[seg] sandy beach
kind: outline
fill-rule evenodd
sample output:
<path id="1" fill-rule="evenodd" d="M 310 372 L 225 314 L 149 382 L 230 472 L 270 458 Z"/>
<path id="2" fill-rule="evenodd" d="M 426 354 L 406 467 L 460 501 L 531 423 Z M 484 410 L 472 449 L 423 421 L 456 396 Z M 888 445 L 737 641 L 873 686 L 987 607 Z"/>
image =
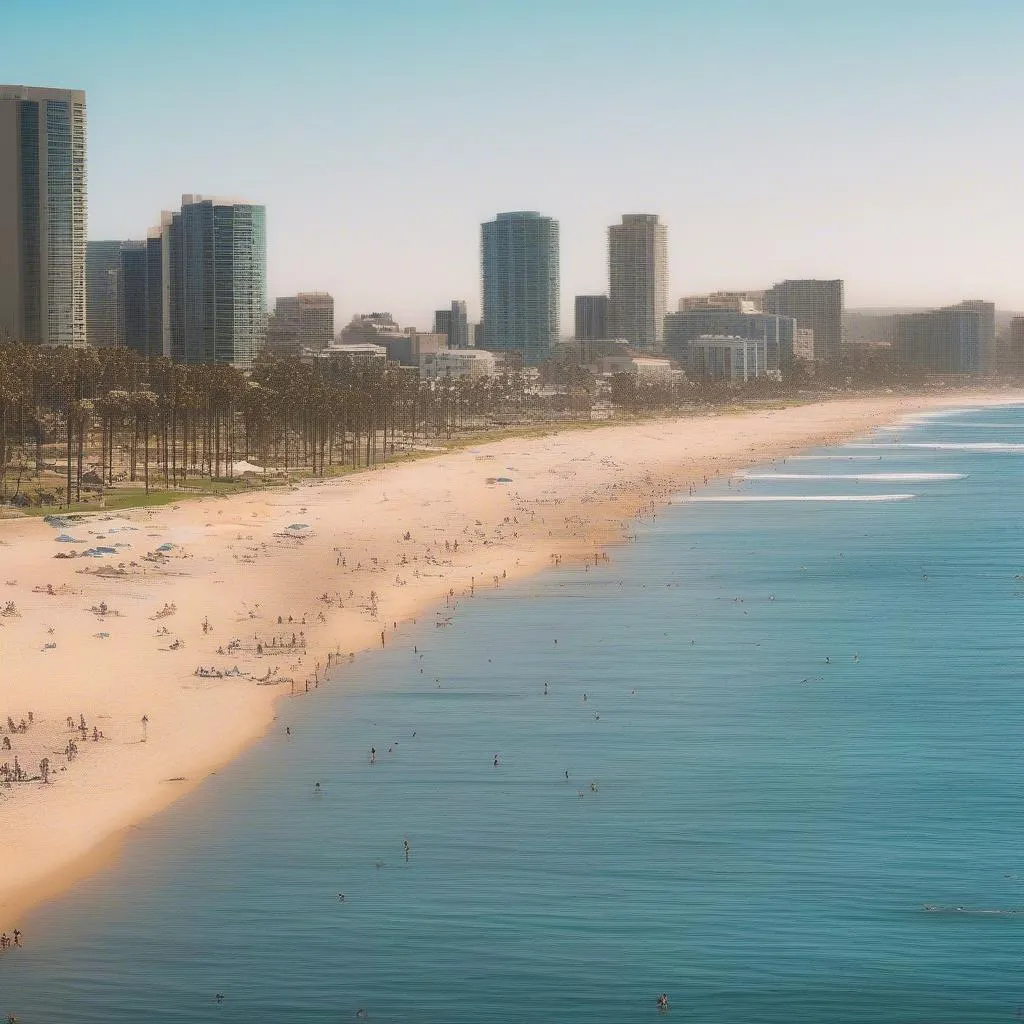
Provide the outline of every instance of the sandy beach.
<path id="1" fill-rule="evenodd" d="M 799 407 L 649 422 L 501 441 L 322 483 L 124 513 L 96 514 L 63 524 L 27 518 L 0 522 L 0 760 L 12 782 L 0 786 L 0 928 L 11 929 L 30 906 L 53 896 L 112 856 L 129 828 L 184 794 L 271 727 L 285 729 L 287 701 L 319 685 L 341 685 L 375 649 L 398 643 L 412 619 L 443 619 L 452 604 L 554 564 L 615 555 L 608 547 L 626 536 L 632 519 L 655 512 L 671 495 L 708 480 L 815 445 L 839 441 L 912 412 L 940 406 L 1006 402 L 1011 395 L 914 398 L 899 395 L 838 400 Z M 14 781 L 15 761 L 25 778 Z"/>

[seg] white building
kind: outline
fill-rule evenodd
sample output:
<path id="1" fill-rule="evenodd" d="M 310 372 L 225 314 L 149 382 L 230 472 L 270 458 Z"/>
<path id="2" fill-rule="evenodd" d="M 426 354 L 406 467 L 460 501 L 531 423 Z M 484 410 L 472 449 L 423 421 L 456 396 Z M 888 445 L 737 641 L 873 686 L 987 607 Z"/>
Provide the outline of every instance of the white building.
<path id="1" fill-rule="evenodd" d="M 631 355 L 612 355 L 600 357 L 597 362 L 598 373 L 602 375 L 612 375 L 620 373 L 628 373 L 637 377 L 639 381 L 648 383 L 663 382 L 670 382 L 678 376 L 678 371 L 673 370 L 670 359 Z"/>
<path id="2" fill-rule="evenodd" d="M 346 357 L 354 363 L 364 363 L 377 361 L 386 362 L 388 357 L 388 349 L 384 346 L 370 343 L 334 344 L 318 349 L 302 348 L 301 355 L 304 361 L 337 359 Z"/>
<path id="3" fill-rule="evenodd" d="M 420 368 L 421 376 L 426 379 L 435 379 L 449 377 L 462 377 L 481 378 L 495 375 L 497 371 L 497 360 L 494 353 L 478 349 L 445 349 L 437 351 L 420 353 Z"/>
<path id="4" fill-rule="evenodd" d="M 766 341 L 723 335 L 704 335 L 689 342 L 688 353 L 688 371 L 693 378 L 707 378 L 734 381 L 746 381 L 752 378 L 766 375 Z"/>

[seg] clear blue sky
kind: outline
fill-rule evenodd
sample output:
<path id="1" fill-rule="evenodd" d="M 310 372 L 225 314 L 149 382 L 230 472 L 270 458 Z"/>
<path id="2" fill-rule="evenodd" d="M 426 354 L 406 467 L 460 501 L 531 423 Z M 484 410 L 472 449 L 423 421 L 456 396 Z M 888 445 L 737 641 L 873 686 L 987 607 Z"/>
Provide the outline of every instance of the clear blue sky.
<path id="1" fill-rule="evenodd" d="M 7 82 L 84 88 L 89 102 L 89 237 L 138 237 L 187 191 L 239 195 L 267 205 L 270 295 L 325 288 L 336 295 L 339 323 L 355 312 L 390 308 L 405 322 L 428 327 L 431 310 L 461 296 L 479 311 L 479 223 L 500 210 L 537 209 L 562 221 L 563 333 L 570 333 L 572 295 L 606 290 L 606 228 L 624 212 L 658 212 L 669 227 L 672 305 L 680 294 L 730 287 L 760 287 L 787 276 L 844 277 L 849 305 L 930 304 L 984 296 L 1007 308 L 1024 308 L 1024 134 L 1020 129 L 1024 84 L 1024 0 L 333 0 L 175 0 L 4 0 L 0 17 L 0 73 Z"/>

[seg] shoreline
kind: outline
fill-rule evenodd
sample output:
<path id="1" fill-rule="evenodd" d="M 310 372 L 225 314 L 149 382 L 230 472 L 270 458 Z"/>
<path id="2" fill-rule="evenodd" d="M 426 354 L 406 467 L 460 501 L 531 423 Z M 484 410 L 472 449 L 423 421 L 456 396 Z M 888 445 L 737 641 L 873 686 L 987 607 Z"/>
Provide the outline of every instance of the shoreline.
<path id="1" fill-rule="evenodd" d="M 843 399 L 782 408 L 571 430 L 530 438 L 512 437 L 326 482 L 131 511 L 91 515 L 66 527 L 72 542 L 54 544 L 60 531 L 35 518 L 0 521 L 0 607 L 13 600 L 16 611 L 0 618 L 0 651 L 6 679 L 0 691 L 0 721 L 34 718 L 25 732 L 10 735 L 12 751 L 0 750 L 0 764 L 18 755 L 28 775 L 37 774 L 41 756 L 51 760 L 51 783 L 20 782 L 0 791 L 0 930 L 19 926 L 18 918 L 114 860 L 133 827 L 184 795 L 267 733 L 283 709 L 278 700 L 320 684 L 345 685 L 343 666 L 400 637 L 403 626 L 463 597 L 536 573 L 558 559 L 584 560 L 625 539 L 631 520 L 667 503 L 679 489 L 817 446 L 839 442 L 904 415 L 954 406 L 1007 404 L 1024 400 L 1017 392 Z M 55 555 L 103 545 L 113 554 L 54 560 Z M 81 749 L 69 761 L 63 752 L 71 740 Z M 201 665 L 229 675 L 195 675 Z"/>

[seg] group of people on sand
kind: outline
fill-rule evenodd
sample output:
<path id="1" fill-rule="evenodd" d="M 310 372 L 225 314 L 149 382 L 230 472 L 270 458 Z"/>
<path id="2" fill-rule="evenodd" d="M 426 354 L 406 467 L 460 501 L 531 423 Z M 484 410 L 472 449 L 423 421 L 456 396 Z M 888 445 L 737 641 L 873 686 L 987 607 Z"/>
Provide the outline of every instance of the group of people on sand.
<path id="1" fill-rule="evenodd" d="M 15 928 L 10 936 L 5 931 L 0 934 L 0 952 L 5 952 L 9 949 L 22 947 L 22 934 L 19 929 Z"/>

